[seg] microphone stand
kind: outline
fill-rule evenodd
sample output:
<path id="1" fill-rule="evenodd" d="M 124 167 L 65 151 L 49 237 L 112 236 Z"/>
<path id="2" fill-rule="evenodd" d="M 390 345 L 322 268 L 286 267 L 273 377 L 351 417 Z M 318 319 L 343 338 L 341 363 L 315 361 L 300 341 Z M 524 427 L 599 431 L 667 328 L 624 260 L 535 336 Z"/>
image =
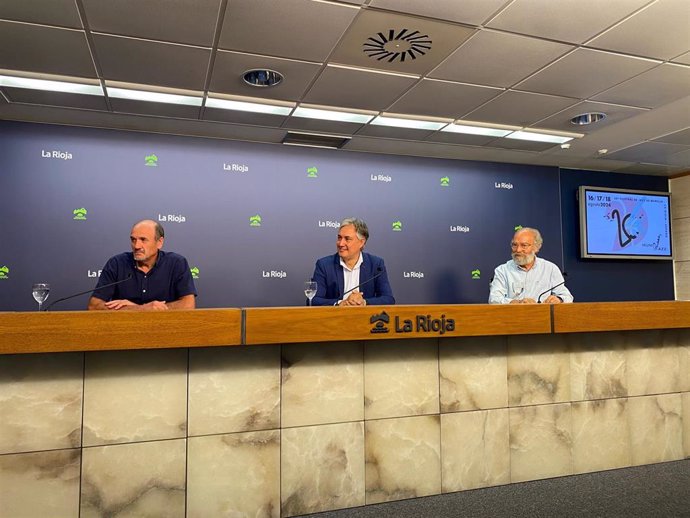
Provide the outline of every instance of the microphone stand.
<path id="1" fill-rule="evenodd" d="M 60 302 L 74 298 L 78 296 L 92 292 L 98 290 L 96 289 L 101 289 L 109 287 L 125 282 L 129 280 L 134 276 L 131 272 L 128 277 L 99 287 L 84 291 L 55 300 L 55 301 L 48 306 L 46 308 L 44 311 L 48 311 L 56 304 Z"/>

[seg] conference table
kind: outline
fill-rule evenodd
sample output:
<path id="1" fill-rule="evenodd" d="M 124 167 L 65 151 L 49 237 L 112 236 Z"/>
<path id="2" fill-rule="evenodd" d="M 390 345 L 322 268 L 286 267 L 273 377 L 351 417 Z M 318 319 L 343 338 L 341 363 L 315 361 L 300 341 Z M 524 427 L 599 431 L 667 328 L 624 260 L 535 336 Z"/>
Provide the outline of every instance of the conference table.
<path id="1" fill-rule="evenodd" d="M 690 458 L 690 301 L 549 304 L 545 305 L 406 305 L 347 308 L 321 307 L 235 308 L 158 312 L 110 312 L 0 313 L 0 483 L 0 497 L 16 514 L 77 516 L 81 513 L 111 513 L 126 505 L 140 514 L 163 512 L 169 516 L 218 516 L 232 512 L 261 516 L 288 516 L 525 481 Z"/>

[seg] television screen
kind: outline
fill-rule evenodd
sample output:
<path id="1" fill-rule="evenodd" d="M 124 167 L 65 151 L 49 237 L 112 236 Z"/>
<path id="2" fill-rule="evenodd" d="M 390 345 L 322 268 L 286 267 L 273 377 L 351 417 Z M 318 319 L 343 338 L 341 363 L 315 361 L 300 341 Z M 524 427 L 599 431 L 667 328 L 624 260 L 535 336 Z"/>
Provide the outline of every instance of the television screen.
<path id="1" fill-rule="evenodd" d="M 672 250 L 670 202 L 670 192 L 661 192 L 615 189 L 587 186 L 580 186 L 579 191 L 581 258 L 630 259 L 673 259 Z"/>

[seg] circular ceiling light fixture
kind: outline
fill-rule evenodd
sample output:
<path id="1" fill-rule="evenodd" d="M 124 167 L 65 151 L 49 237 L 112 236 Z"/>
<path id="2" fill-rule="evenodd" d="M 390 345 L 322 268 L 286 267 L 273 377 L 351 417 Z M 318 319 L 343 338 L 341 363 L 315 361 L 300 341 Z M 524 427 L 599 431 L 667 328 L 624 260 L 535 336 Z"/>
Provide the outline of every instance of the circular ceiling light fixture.
<path id="1" fill-rule="evenodd" d="M 243 75 L 243 81 L 251 86 L 260 87 L 269 87 L 279 85 L 283 80 L 283 75 L 275 71 L 267 69 L 255 69 L 247 71 Z"/>
<path id="2" fill-rule="evenodd" d="M 428 35 L 418 32 L 420 31 L 404 28 L 398 31 L 395 29 L 389 29 L 387 35 L 382 32 L 378 32 L 377 35 L 370 37 L 363 43 L 363 52 L 371 58 L 379 61 L 386 60 L 390 63 L 397 61 L 404 62 L 407 57 L 413 60 L 424 55 L 431 50 L 432 41 Z"/>
<path id="3" fill-rule="evenodd" d="M 591 113 L 586 113 L 575 116 L 570 121 L 572 124 L 580 126 L 592 124 L 600 121 L 606 119 L 606 114 L 601 112 L 589 112 Z"/>

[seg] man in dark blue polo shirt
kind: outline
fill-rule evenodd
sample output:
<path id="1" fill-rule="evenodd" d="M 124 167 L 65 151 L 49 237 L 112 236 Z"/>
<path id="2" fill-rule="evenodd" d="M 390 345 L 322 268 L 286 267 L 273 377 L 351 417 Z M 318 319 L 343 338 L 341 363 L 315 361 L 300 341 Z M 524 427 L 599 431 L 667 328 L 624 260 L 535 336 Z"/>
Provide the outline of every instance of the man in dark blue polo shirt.
<path id="1" fill-rule="evenodd" d="M 164 240 L 164 230 L 160 224 L 152 220 L 143 220 L 133 226 L 130 237 L 132 252 L 123 253 L 110 258 L 102 270 L 99 280 L 88 305 L 88 310 L 149 310 L 194 309 L 197 294 L 187 260 L 181 255 L 161 250 Z M 124 281 L 111 287 L 101 287 L 118 281 Z"/>

